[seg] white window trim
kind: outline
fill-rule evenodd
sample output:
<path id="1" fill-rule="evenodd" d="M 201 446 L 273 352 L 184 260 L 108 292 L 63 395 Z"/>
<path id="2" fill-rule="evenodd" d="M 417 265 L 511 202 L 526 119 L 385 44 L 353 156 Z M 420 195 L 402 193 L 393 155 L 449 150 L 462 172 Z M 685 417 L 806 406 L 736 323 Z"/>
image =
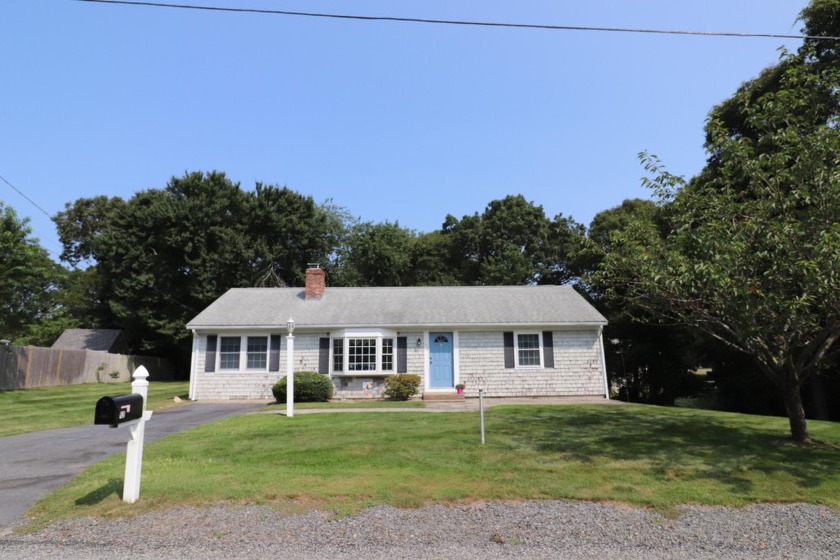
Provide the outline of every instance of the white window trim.
<path id="1" fill-rule="evenodd" d="M 529 370 L 544 369 L 544 356 L 543 337 L 541 331 L 514 331 L 514 351 L 515 369 L 527 369 Z M 519 363 L 520 359 L 519 348 L 519 335 L 537 335 L 538 339 L 538 345 L 537 349 L 539 358 L 539 365 L 522 365 Z"/>
<path id="2" fill-rule="evenodd" d="M 215 373 L 247 372 L 245 373 L 257 372 L 267 372 L 270 364 L 271 342 L 271 333 L 250 333 L 246 334 L 230 333 L 215 333 L 217 337 L 217 349 L 215 353 Z M 249 337 L 265 337 L 267 341 L 265 356 L 267 365 L 263 368 L 247 368 L 247 353 L 248 355 L 247 345 Z M 239 360 L 237 368 L 222 368 L 221 365 L 221 344 L 222 338 L 239 338 L 240 342 L 239 351 Z"/>
<path id="3" fill-rule="evenodd" d="M 376 376 L 391 375 L 397 373 L 397 332 L 377 329 L 355 329 L 353 330 L 342 330 L 332 332 L 330 336 L 329 355 L 329 370 L 331 376 L 355 377 L 362 376 Z M 376 369 L 368 370 L 349 370 L 349 339 L 363 339 L 376 339 L 376 350 L 375 361 Z M 383 339 L 393 339 L 392 369 L 382 371 Z M 334 367 L 334 343 L 336 339 L 343 339 L 342 371 L 336 371 Z"/>
<path id="4" fill-rule="evenodd" d="M 244 371 L 268 371 L 270 359 L 270 355 L 271 339 L 270 335 L 253 334 L 251 335 L 247 335 L 243 337 L 244 346 L 241 348 L 243 352 L 242 351 L 241 361 L 244 357 L 244 363 L 246 367 Z M 261 368 L 248 368 L 248 338 L 265 338 L 265 350 L 263 354 L 265 361 L 265 366 Z"/>

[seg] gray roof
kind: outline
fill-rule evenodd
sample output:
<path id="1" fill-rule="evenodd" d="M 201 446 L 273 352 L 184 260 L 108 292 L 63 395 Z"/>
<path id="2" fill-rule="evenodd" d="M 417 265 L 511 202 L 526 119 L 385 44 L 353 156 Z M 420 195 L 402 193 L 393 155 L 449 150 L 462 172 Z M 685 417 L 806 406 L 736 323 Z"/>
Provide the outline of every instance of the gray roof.
<path id="1" fill-rule="evenodd" d="M 305 301 L 303 288 L 235 288 L 228 291 L 187 324 L 189 329 L 268 327 L 285 326 L 288 319 L 293 318 L 297 328 L 392 327 L 396 328 L 457 326 L 461 327 L 502 326 L 593 326 L 606 324 L 607 320 L 570 286 L 498 286 L 494 287 L 380 287 L 354 288 L 328 287 L 320 300 Z"/>
<path id="2" fill-rule="evenodd" d="M 118 329 L 66 329 L 52 345 L 52 348 L 61 349 L 87 350 L 110 351 L 119 338 L 122 331 Z"/>

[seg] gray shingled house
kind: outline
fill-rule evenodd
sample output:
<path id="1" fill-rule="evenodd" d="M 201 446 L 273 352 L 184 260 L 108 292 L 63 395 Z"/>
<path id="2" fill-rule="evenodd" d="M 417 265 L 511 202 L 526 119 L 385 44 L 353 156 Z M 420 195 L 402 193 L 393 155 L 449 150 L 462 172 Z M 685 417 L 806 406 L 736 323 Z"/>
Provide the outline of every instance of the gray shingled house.
<path id="1" fill-rule="evenodd" d="M 422 393 L 455 393 L 455 384 L 466 384 L 466 396 L 476 396 L 482 387 L 488 396 L 608 396 L 601 329 L 608 321 L 569 286 L 326 288 L 324 270 L 310 267 L 306 275 L 306 288 L 238 288 L 229 290 L 186 325 L 193 332 L 190 399 L 270 399 L 272 384 L 286 375 L 287 321 L 294 320 L 293 371 L 317 371 L 331 377 L 338 397 L 358 398 L 382 395 L 385 377 L 397 373 L 413 373 L 422 376 Z"/>

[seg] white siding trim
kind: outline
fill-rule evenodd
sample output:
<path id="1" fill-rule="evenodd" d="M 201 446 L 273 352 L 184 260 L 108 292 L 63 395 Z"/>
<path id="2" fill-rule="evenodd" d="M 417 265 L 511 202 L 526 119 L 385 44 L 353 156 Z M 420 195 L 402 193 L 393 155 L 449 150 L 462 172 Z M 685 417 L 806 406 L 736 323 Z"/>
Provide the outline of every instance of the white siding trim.
<path id="1" fill-rule="evenodd" d="M 598 338 L 600 350 L 601 367 L 603 375 L 604 388 L 605 398 L 609 399 L 609 386 L 608 382 L 605 358 L 605 352 L 603 340 L 603 325 L 598 330 Z"/>
<path id="2" fill-rule="evenodd" d="M 190 372 L 190 377 L 188 397 L 190 400 L 195 401 L 197 377 L 197 366 L 199 346 L 199 336 L 193 328 L 192 333 L 192 350 Z"/>
<path id="3" fill-rule="evenodd" d="M 453 387 L 459 383 L 460 383 L 460 368 L 459 333 L 458 331 L 453 331 Z"/>

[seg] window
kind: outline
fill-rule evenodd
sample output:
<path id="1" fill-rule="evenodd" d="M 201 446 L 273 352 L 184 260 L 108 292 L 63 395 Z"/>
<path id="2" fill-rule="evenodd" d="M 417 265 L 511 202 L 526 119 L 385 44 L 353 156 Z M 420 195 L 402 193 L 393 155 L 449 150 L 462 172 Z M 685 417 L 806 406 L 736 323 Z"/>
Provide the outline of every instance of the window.
<path id="1" fill-rule="evenodd" d="M 516 336 L 517 349 L 516 347 L 517 366 L 524 367 L 542 367 L 541 356 L 540 333 L 521 333 Z"/>
<path id="2" fill-rule="evenodd" d="M 389 338 L 382 340 L 382 354 L 381 367 L 382 371 L 394 371 L 394 340 Z"/>
<path id="3" fill-rule="evenodd" d="M 223 370 L 226 369 L 239 369 L 240 361 L 240 337 L 221 337 L 220 346 L 220 363 L 219 368 Z"/>
<path id="4" fill-rule="evenodd" d="M 348 339 L 348 371 L 372 371 L 376 370 L 376 338 L 361 338 L 357 339 Z"/>
<path id="5" fill-rule="evenodd" d="M 375 373 L 380 372 L 384 373 L 396 371 L 397 367 L 395 338 L 388 336 L 383 336 L 384 333 L 374 331 L 372 332 L 358 331 L 353 333 L 347 332 L 340 333 L 338 337 L 332 339 L 332 372 L 347 375 L 365 372 Z"/>
<path id="6" fill-rule="evenodd" d="M 343 363 L 344 365 L 343 339 L 333 339 L 333 371 L 338 372 L 343 372 L 344 370 Z"/>
<path id="7" fill-rule="evenodd" d="M 267 365 L 268 337 L 262 336 L 258 337 L 247 337 L 247 369 L 266 369 Z"/>
<path id="8" fill-rule="evenodd" d="M 223 370 L 228 371 L 234 370 L 241 371 L 279 371 L 280 335 L 260 336 L 229 336 L 207 335 L 207 352 L 205 356 L 206 363 L 205 367 L 207 371 Z"/>

